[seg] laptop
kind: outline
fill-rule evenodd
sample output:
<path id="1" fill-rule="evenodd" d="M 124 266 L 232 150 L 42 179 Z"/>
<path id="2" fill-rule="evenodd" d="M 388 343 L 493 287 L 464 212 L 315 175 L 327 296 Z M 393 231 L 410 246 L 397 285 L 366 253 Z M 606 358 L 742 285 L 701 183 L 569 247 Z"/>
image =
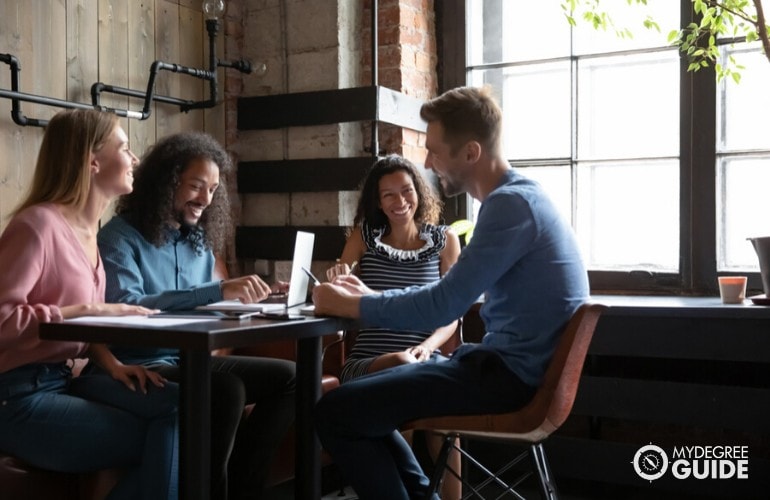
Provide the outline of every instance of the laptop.
<path id="1" fill-rule="evenodd" d="M 251 316 L 272 316 L 286 319 L 301 318 L 297 309 L 295 314 L 290 314 L 290 309 L 300 306 L 306 306 L 307 291 L 309 283 L 309 276 L 304 270 L 309 270 L 311 266 L 314 246 L 314 234 L 302 231 L 297 231 L 295 242 L 289 286 L 289 290 L 284 300 L 249 304 L 244 304 L 237 300 L 226 300 L 196 307 L 197 310 L 218 312 L 230 316 L 245 318 Z"/>

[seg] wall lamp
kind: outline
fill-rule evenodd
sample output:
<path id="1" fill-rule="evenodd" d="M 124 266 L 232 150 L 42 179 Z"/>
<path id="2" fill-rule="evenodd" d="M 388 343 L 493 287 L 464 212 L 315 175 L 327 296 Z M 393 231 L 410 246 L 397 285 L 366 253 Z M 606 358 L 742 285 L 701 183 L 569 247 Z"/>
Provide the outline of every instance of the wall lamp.
<path id="1" fill-rule="evenodd" d="M 180 111 L 185 112 L 195 109 L 210 108 L 216 106 L 218 93 L 217 68 L 222 67 L 232 68 L 247 74 L 252 72 L 252 64 L 247 60 L 227 61 L 216 58 L 216 38 L 219 31 L 219 19 L 224 11 L 224 0 L 204 0 L 202 5 L 209 42 L 209 69 L 193 68 L 156 60 L 152 63 L 146 90 L 142 91 L 96 82 L 91 87 L 92 105 L 20 92 L 19 78 L 21 67 L 18 58 L 10 54 L 0 54 L 0 62 L 10 65 L 11 77 L 11 90 L 0 88 L 0 96 L 12 100 L 12 118 L 15 124 L 46 127 L 47 120 L 26 117 L 21 110 L 21 101 L 31 102 L 56 107 L 82 109 L 95 109 L 116 114 L 122 117 L 144 120 L 150 117 L 152 101 L 180 106 Z M 159 71 L 169 71 L 183 74 L 209 81 L 209 99 L 200 101 L 196 101 L 155 94 L 155 80 Z M 106 92 L 145 100 L 142 111 L 134 111 L 127 109 L 111 108 L 100 104 L 100 95 Z"/>

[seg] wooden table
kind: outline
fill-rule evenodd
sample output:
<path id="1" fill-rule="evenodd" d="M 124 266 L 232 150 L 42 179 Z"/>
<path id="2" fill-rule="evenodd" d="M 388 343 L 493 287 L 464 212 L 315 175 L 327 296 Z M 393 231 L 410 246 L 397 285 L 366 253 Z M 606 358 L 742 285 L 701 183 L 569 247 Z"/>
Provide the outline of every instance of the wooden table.
<path id="1" fill-rule="evenodd" d="M 338 318 L 309 318 L 289 321 L 257 319 L 243 320 L 219 320 L 160 326 L 153 326 L 150 319 L 132 324 L 101 322 L 68 321 L 60 323 L 44 323 L 40 325 L 40 337 L 44 339 L 93 342 L 121 345 L 176 348 L 180 349 L 181 378 L 180 395 L 180 499 L 209 499 L 210 487 L 210 383 L 211 351 L 218 348 L 239 347 L 267 341 L 293 339 L 297 341 L 296 427 L 297 444 L 295 482 L 295 498 L 310 499 L 320 498 L 321 480 L 320 445 L 314 431 L 312 419 L 313 406 L 321 396 L 322 352 L 322 337 L 343 330 L 355 328 L 355 321 Z"/>

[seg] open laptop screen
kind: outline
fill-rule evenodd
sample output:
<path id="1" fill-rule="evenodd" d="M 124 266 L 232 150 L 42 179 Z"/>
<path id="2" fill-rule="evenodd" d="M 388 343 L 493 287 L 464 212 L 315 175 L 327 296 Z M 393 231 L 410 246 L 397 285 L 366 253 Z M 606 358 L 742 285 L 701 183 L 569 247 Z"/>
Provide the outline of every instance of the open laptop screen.
<path id="1" fill-rule="evenodd" d="M 237 300 L 227 300 L 200 306 L 195 309 L 202 310 L 232 312 L 275 312 L 284 310 L 291 307 L 302 305 L 306 302 L 309 279 L 302 268 L 311 269 L 314 244 L 314 234 L 302 231 L 297 231 L 295 242 L 289 286 L 285 302 L 277 303 L 266 303 L 244 304 Z"/>

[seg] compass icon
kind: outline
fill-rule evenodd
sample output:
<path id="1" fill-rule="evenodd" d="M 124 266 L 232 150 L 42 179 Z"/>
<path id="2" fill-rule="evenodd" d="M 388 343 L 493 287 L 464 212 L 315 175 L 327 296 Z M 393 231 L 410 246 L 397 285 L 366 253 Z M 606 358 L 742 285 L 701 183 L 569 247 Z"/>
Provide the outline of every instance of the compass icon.
<path id="1" fill-rule="evenodd" d="M 655 445 L 650 444 L 640 448 L 635 455 L 632 463 L 637 474 L 642 478 L 651 481 L 660 478 L 666 471 L 668 467 L 668 457 L 663 449 Z"/>

